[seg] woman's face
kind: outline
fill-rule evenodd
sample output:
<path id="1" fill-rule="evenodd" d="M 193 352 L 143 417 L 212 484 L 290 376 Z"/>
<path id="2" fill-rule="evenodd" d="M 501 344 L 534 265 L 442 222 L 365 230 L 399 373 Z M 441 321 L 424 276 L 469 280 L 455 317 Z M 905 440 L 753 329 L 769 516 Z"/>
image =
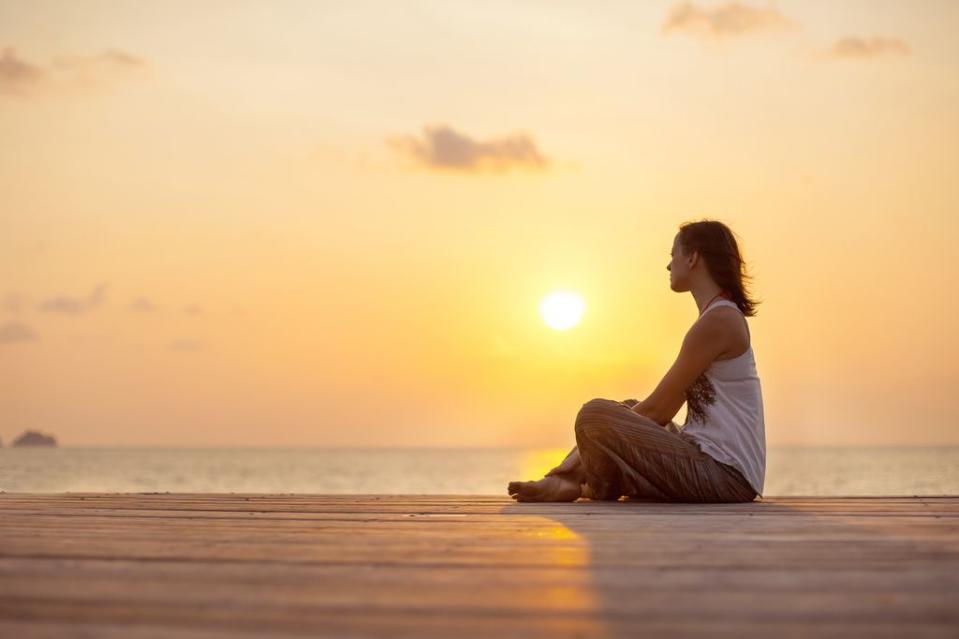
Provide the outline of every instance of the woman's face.
<path id="1" fill-rule="evenodd" d="M 670 286 L 673 291 L 679 292 L 688 291 L 689 287 L 688 279 L 689 273 L 689 268 L 680 240 L 680 235 L 676 234 L 671 251 L 671 261 L 666 267 L 670 274 Z"/>

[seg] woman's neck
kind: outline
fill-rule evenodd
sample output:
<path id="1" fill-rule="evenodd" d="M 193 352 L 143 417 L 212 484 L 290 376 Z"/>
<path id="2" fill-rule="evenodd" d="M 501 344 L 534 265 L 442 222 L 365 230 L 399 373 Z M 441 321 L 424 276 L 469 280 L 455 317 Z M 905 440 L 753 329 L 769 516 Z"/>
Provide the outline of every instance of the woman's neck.
<path id="1" fill-rule="evenodd" d="M 698 307 L 700 316 L 705 311 L 709 304 L 710 304 L 716 300 L 725 298 L 725 292 L 721 289 L 717 288 L 713 288 L 704 292 L 693 291 L 693 295 Z"/>

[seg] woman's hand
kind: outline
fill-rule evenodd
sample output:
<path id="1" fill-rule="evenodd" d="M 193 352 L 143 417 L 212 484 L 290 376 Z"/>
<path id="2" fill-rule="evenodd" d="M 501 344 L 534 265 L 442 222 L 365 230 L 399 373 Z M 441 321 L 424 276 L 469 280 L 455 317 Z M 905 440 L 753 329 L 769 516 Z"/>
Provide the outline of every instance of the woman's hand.
<path id="1" fill-rule="evenodd" d="M 630 407 L 630 410 L 638 414 L 648 418 L 653 421 L 649 414 L 643 411 L 642 403 L 632 399 L 624 400 L 621 403 Z M 671 419 L 670 421 L 665 424 L 658 424 L 661 426 L 672 432 L 678 433 L 678 429 Z"/>

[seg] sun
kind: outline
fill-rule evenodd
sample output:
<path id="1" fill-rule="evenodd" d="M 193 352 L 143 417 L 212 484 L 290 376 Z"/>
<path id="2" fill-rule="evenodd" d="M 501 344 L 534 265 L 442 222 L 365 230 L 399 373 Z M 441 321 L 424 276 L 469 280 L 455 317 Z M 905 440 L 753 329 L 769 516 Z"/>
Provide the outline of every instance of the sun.
<path id="1" fill-rule="evenodd" d="M 545 297 L 540 305 L 540 312 L 546 325 L 556 330 L 565 331 L 578 325 L 585 310 L 585 302 L 578 294 L 568 291 L 556 291 Z"/>

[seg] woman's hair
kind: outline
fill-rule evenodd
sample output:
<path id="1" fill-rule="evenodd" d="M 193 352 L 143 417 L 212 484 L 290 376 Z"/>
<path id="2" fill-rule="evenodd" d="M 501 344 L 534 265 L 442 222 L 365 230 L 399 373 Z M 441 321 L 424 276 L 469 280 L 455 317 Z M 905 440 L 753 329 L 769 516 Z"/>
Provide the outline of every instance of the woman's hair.
<path id="1" fill-rule="evenodd" d="M 714 220 L 702 220 L 680 224 L 680 242 L 686 255 L 696 250 L 705 262 L 708 271 L 712 278 L 740 309 L 745 316 L 755 316 L 757 302 L 752 299 L 744 282 L 753 278 L 746 273 L 745 266 L 734 234 L 724 223 Z"/>

